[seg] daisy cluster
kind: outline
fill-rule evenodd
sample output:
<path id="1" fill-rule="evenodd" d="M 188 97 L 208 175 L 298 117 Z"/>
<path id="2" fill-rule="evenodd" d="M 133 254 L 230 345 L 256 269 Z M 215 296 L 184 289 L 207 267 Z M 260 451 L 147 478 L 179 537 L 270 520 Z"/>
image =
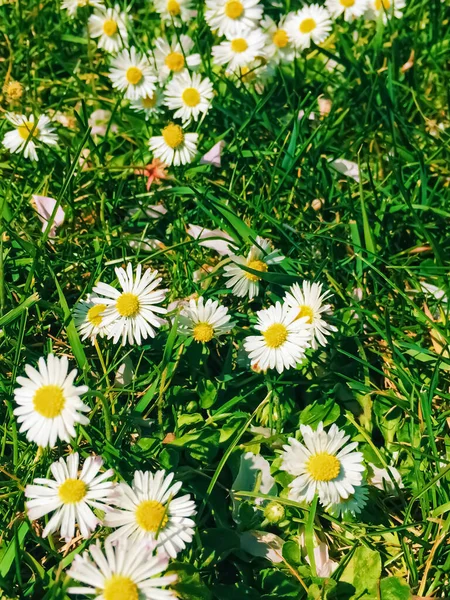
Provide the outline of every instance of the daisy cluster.
<path id="1" fill-rule="evenodd" d="M 359 19 L 387 22 L 391 18 L 401 18 L 405 0 L 326 0 L 325 4 L 314 3 L 275 18 L 264 12 L 264 5 L 257 0 L 207 0 L 200 11 L 195 10 L 193 0 L 155 0 L 153 7 L 160 20 L 158 31 L 166 32 L 147 43 L 135 41 L 131 10 L 123 9 L 117 4 L 108 7 L 100 0 L 63 0 L 62 5 L 71 19 L 80 19 L 87 6 L 92 10 L 85 34 L 97 43 L 98 49 L 110 55 L 108 76 L 112 87 L 132 110 L 142 114 L 154 123 L 162 118 L 166 121 L 159 134 L 150 136 L 148 147 L 154 158 L 164 164 L 177 166 L 191 163 L 197 155 L 199 132 L 193 130 L 196 123 L 204 120 L 218 94 L 218 88 L 223 76 L 233 80 L 235 84 L 249 86 L 260 94 L 282 66 L 287 67 L 302 58 L 303 53 L 327 42 L 333 31 L 333 24 L 340 20 L 352 23 Z M 6 118 L 14 128 L 4 136 L 3 145 L 10 151 L 23 153 L 23 157 L 38 161 L 37 146 L 57 145 L 57 137 L 49 117 L 7 113 Z M 203 57 L 197 50 L 193 36 L 194 30 L 202 25 L 204 19 L 211 32 L 215 43 L 203 50 Z"/>
<path id="2" fill-rule="evenodd" d="M 285 369 L 294 368 L 304 360 L 306 349 L 327 345 L 327 337 L 337 328 L 324 318 L 331 313 L 331 307 L 326 301 L 331 293 L 322 291 L 322 284 L 304 280 L 301 286 L 297 283 L 290 288 L 282 301 L 257 312 L 256 335 L 246 337 L 243 345 L 254 370 L 263 371 L 274 368 L 281 374 Z M 93 288 L 94 294 L 79 302 L 74 311 L 75 322 L 83 340 L 88 339 L 95 343 L 98 336 L 106 336 L 115 343 L 141 344 L 143 340 L 155 337 L 157 329 L 168 322 L 161 316 L 168 314 L 168 309 L 162 306 L 167 290 L 158 288 L 161 281 L 156 270 L 146 269 L 143 274 L 139 264 L 134 275 L 131 263 L 125 269 L 116 267 L 115 271 L 121 290 L 101 282 Z M 258 236 L 246 256 L 232 253 L 223 269 L 226 286 L 236 298 L 247 298 L 251 301 L 261 291 L 262 278 L 269 269 L 284 259 L 280 252 L 272 247 L 269 241 Z M 220 304 L 218 300 L 206 299 L 202 296 L 180 303 L 184 305 L 179 312 L 178 332 L 189 339 L 205 344 L 226 334 L 231 334 L 236 325 L 228 311 L 228 307 Z"/>

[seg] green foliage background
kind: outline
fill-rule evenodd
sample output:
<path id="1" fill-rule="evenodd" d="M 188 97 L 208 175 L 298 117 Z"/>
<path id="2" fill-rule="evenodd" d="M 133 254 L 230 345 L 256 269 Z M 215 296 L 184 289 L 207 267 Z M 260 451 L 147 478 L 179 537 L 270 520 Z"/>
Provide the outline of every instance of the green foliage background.
<path id="1" fill-rule="evenodd" d="M 447 308 L 421 292 L 422 279 L 435 284 L 449 294 L 449 134 L 435 125 L 448 125 L 449 5 L 437 0 L 411 0 L 402 19 L 387 24 L 340 22 L 324 49 L 314 48 L 292 67 L 280 70 L 261 97 L 222 78 L 210 63 L 211 33 L 201 18 L 192 33 L 203 59 L 203 71 L 214 80 L 218 96 L 204 123 L 198 126 L 201 154 L 222 138 L 226 142 L 221 169 L 195 164 L 174 170 L 172 185 L 146 193 L 144 178 L 133 176 L 133 167 L 148 163 L 147 142 L 168 120 L 144 122 L 113 93 L 107 76 L 107 60 L 84 35 L 84 21 L 69 21 L 55 0 L 21 0 L 0 6 L 0 81 L 13 77 L 27 87 L 23 99 L 11 106 L 3 94 L 0 111 L 64 112 L 74 118 L 74 130 L 58 127 L 59 147 L 41 153 L 37 165 L 3 150 L 0 154 L 0 308 L 1 432 L 0 507 L 3 526 L 0 555 L 0 587 L 4 598 L 63 600 L 68 582 L 63 572 L 86 542 L 62 550 L 56 537 L 44 540 L 24 516 L 24 487 L 69 450 L 65 445 L 40 453 L 19 434 L 12 414 L 14 382 L 25 366 L 50 352 L 69 354 L 90 391 L 91 421 L 71 444 L 85 457 L 95 451 L 127 482 L 135 469 L 172 468 L 199 505 L 198 528 L 194 542 L 171 568 L 180 574 L 179 595 L 190 600 L 300 598 L 407 600 L 411 595 L 443 597 L 449 594 L 450 555 L 446 538 L 450 524 L 449 455 L 449 335 Z M 125 350 L 100 340 L 100 351 L 79 341 L 70 311 L 98 280 L 113 281 L 113 267 L 128 261 L 159 268 L 173 300 L 198 292 L 224 299 L 239 326 L 236 335 L 205 349 L 177 338 L 175 322 L 150 343 Z M 367 508 L 357 520 L 343 522 L 284 499 L 285 475 L 277 470 L 277 448 L 304 423 L 315 425 L 321 420 L 343 426 L 360 445 L 366 459 L 383 468 L 395 457 L 405 485 L 396 498 L 373 488 Z M 326 350 L 314 352 L 300 369 L 279 375 L 251 373 L 237 352 L 256 311 L 282 297 L 291 282 L 305 278 L 321 281 L 333 292 L 335 334 Z M 242 247 L 259 235 L 270 238 L 287 258 L 277 271 L 265 274 L 265 292 L 250 304 L 231 297 L 217 268 L 210 276 L 206 293 L 192 277 L 202 264 L 218 265 L 215 256 L 185 234 L 188 222 L 228 231 Z M 283 524 L 265 528 L 295 545 L 284 545 L 282 564 L 252 557 L 240 548 L 241 533 L 262 526 L 250 493 L 242 505 L 239 525 L 233 521 L 231 488 L 242 452 L 261 452 L 271 463 L 287 513 Z M 326 540 L 340 566 L 330 581 L 316 579 L 298 549 L 298 536 L 305 528 Z M 29 202 L 33 193 L 60 198 L 67 218 L 54 243 L 49 243 Z M 145 2 L 132 2 L 134 44 L 146 48 L 161 26 Z M 92 139 L 87 122 L 91 112 L 98 107 L 110 109 L 119 132 Z M 339 157 L 360 163 L 361 183 L 337 173 L 329 161 Z M 126 356 L 134 364 L 135 378 L 125 387 L 118 385 L 114 375 Z M 163 240 L 165 248 L 150 252 L 130 249 L 129 240 Z M 145 217 L 145 206 L 162 201 L 169 212 L 157 222 Z M 317 99 L 321 94 L 333 101 L 330 115 L 319 120 Z M 90 169 L 82 171 L 77 161 L 84 147 L 90 149 Z M 273 437 L 263 438 L 251 426 L 273 427 Z M 323 199 L 320 211 L 310 207 L 315 198 Z M 8 130 L 6 119 L 1 118 L 0 136 Z M 129 209 L 141 209 L 127 220 Z"/>

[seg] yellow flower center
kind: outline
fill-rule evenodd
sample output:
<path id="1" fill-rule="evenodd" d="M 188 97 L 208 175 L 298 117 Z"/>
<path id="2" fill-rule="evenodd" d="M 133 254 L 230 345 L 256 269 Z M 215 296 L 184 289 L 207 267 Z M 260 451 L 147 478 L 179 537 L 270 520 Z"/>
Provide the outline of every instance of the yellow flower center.
<path id="1" fill-rule="evenodd" d="M 25 140 L 28 140 L 30 136 L 32 137 L 36 137 L 39 135 L 39 131 L 37 127 L 35 127 L 35 123 L 30 121 L 22 124 L 17 128 L 17 130 L 21 138 Z"/>
<path id="2" fill-rule="evenodd" d="M 87 485 L 81 480 L 68 478 L 63 484 L 59 486 L 58 490 L 58 494 L 61 501 L 65 504 L 74 504 L 79 502 L 86 496 L 87 490 Z"/>
<path id="3" fill-rule="evenodd" d="M 274 349 L 278 348 L 284 344 L 287 339 L 288 335 L 288 330 L 283 324 L 279 323 L 275 323 L 268 327 L 268 328 L 263 334 L 267 346 Z"/>
<path id="4" fill-rule="evenodd" d="M 169 519 L 168 515 L 166 513 L 166 508 L 159 502 L 155 500 L 147 500 L 140 503 L 135 513 L 136 522 L 140 528 L 148 532 L 156 532 L 165 527 Z"/>
<path id="5" fill-rule="evenodd" d="M 118 29 L 116 21 L 112 19 L 107 19 L 103 24 L 103 31 L 106 35 L 110 37 L 114 35 L 117 31 Z"/>
<path id="6" fill-rule="evenodd" d="M 198 91 L 194 88 L 187 88 L 183 91 L 182 96 L 182 98 L 185 104 L 190 107 L 194 107 L 198 105 L 200 102 L 200 95 Z"/>
<path id="7" fill-rule="evenodd" d="M 105 581 L 103 592 L 102 597 L 103 595 L 104 600 L 139 600 L 139 591 L 138 587 L 131 578 L 122 575 L 114 574 L 113 576 Z"/>
<path id="8" fill-rule="evenodd" d="M 129 67 L 126 73 L 126 78 L 128 82 L 132 85 L 137 85 L 141 80 L 143 76 L 141 69 L 137 67 L 131 66 L 133 67 Z"/>
<path id="9" fill-rule="evenodd" d="M 121 294 L 116 303 L 116 308 L 120 315 L 124 317 L 133 317 L 137 315 L 139 311 L 140 307 L 139 298 L 135 294 L 128 292 Z"/>
<path id="10" fill-rule="evenodd" d="M 316 27 L 316 21 L 312 18 L 306 18 L 301 23 L 300 22 L 299 29 L 302 34 L 306 34 L 312 32 Z"/>
<path id="11" fill-rule="evenodd" d="M 208 323 L 198 323 L 193 330 L 193 335 L 194 339 L 198 342 L 204 342 L 202 343 L 209 342 L 213 338 L 214 334 L 214 330 L 212 326 Z"/>
<path id="12" fill-rule="evenodd" d="M 145 109 L 149 109 L 154 107 L 156 105 L 157 99 L 157 95 L 155 94 L 152 96 L 147 96 L 142 99 L 142 104 Z"/>
<path id="13" fill-rule="evenodd" d="M 355 0 L 340 0 L 340 4 L 346 8 L 350 8 L 351 7 L 355 4 Z"/>
<path id="14" fill-rule="evenodd" d="M 171 16 L 177 16 L 179 15 L 181 11 L 180 4 L 175 0 L 169 0 L 167 3 L 167 10 Z"/>
<path id="15" fill-rule="evenodd" d="M 101 324 L 103 319 L 102 318 L 101 313 L 106 309 L 106 305 L 102 304 L 98 304 L 90 308 L 87 313 L 87 321 L 94 326 L 99 327 Z"/>
<path id="16" fill-rule="evenodd" d="M 244 6 L 240 1 L 236 0 L 229 0 L 225 6 L 225 12 L 226 16 L 232 19 L 236 19 L 240 17 L 244 11 Z"/>
<path id="17" fill-rule="evenodd" d="M 390 8 L 391 4 L 390 0 L 375 0 L 375 9 L 379 11 L 383 9 L 387 10 Z"/>
<path id="18" fill-rule="evenodd" d="M 180 72 L 184 68 L 185 62 L 184 56 L 178 52 L 172 52 L 166 56 L 165 60 L 165 64 L 171 71 L 176 72 Z"/>
<path id="19" fill-rule="evenodd" d="M 315 481 L 331 481 L 338 477 L 341 467 L 340 462 L 338 458 L 326 452 L 322 452 L 311 456 L 308 462 L 306 468 L 308 472 Z"/>
<path id="20" fill-rule="evenodd" d="M 282 48 L 286 47 L 289 41 L 288 36 L 285 30 L 281 29 L 278 29 L 274 34 L 272 38 L 273 44 L 279 48 Z"/>
<path id="21" fill-rule="evenodd" d="M 7 85 L 6 90 L 7 95 L 13 100 L 21 99 L 20 98 L 23 93 L 23 88 L 20 82 L 13 81 Z"/>
<path id="22" fill-rule="evenodd" d="M 268 270 L 268 266 L 265 262 L 258 260 L 253 260 L 253 261 L 248 262 L 247 267 L 256 271 L 265 272 L 269 271 Z M 259 280 L 261 278 L 254 274 L 245 271 L 245 277 L 249 280 L 255 282 Z"/>
<path id="23" fill-rule="evenodd" d="M 233 52 L 237 53 L 241 53 L 247 50 L 248 46 L 247 41 L 243 38 L 237 38 L 231 41 L 231 48 Z"/>
<path id="24" fill-rule="evenodd" d="M 61 387 L 54 385 L 43 385 L 34 393 L 33 401 L 34 409 L 42 416 L 49 419 L 52 419 L 60 415 L 65 405 L 65 398 Z"/>
<path id="25" fill-rule="evenodd" d="M 301 305 L 300 307 L 299 305 L 299 312 L 297 316 L 297 319 L 304 317 L 307 317 L 306 322 L 307 323 L 311 324 L 313 321 L 314 316 L 314 312 L 310 306 L 305 305 Z"/>
<path id="26" fill-rule="evenodd" d="M 181 126 L 172 123 L 165 127 L 162 132 L 163 139 L 170 148 L 175 149 L 182 145 L 184 141 L 184 134 Z"/>

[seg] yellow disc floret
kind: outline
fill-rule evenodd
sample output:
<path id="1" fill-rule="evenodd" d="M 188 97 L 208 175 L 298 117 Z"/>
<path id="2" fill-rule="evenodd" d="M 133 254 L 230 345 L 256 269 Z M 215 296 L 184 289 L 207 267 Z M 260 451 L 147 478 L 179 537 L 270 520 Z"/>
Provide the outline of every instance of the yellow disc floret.
<path id="1" fill-rule="evenodd" d="M 181 8 L 179 3 L 175 0 L 169 0 L 167 3 L 167 11 L 168 11 L 170 15 L 174 17 L 180 15 L 181 11 Z"/>
<path id="2" fill-rule="evenodd" d="M 100 314 L 106 309 L 106 305 L 102 304 L 98 304 L 93 306 L 88 310 L 87 315 L 87 321 L 94 326 L 98 327 L 101 325 L 103 318 Z"/>
<path id="3" fill-rule="evenodd" d="M 286 47 L 289 41 L 288 35 L 287 35 L 286 31 L 282 29 L 278 29 L 273 35 L 272 40 L 275 46 L 279 47 L 277 48 L 282 48 Z"/>
<path id="4" fill-rule="evenodd" d="M 21 138 L 25 140 L 28 140 L 30 136 L 32 137 L 36 137 L 39 135 L 39 131 L 34 122 L 29 121 L 22 123 L 17 129 L 17 130 Z"/>
<path id="5" fill-rule="evenodd" d="M 201 343 L 209 342 L 213 338 L 214 334 L 214 330 L 212 326 L 208 323 L 202 323 L 202 322 L 195 325 L 193 329 L 193 335 L 194 339 L 198 342 L 203 342 Z"/>
<path id="6" fill-rule="evenodd" d="M 237 53 L 241 53 L 247 50 L 248 49 L 248 45 L 247 41 L 243 38 L 236 38 L 231 41 L 231 48 L 233 52 Z"/>
<path id="7" fill-rule="evenodd" d="M 350 8 L 351 7 L 355 4 L 355 0 L 340 0 L 340 4 L 346 8 Z"/>
<path id="8" fill-rule="evenodd" d="M 183 144 L 184 140 L 184 134 L 181 126 L 172 123 L 165 127 L 162 132 L 162 135 L 165 142 L 170 148 L 175 149 L 179 147 Z"/>
<path id="9" fill-rule="evenodd" d="M 60 415 L 64 408 L 65 404 L 65 399 L 62 388 L 56 385 L 43 385 L 34 393 L 33 401 L 34 409 L 42 416 L 49 419 L 53 419 Z"/>
<path id="10" fill-rule="evenodd" d="M 200 102 L 201 98 L 199 93 L 197 89 L 190 87 L 192 88 L 187 88 L 183 91 L 182 96 L 183 101 L 186 105 L 190 107 L 194 107 L 198 105 Z"/>
<path id="11" fill-rule="evenodd" d="M 117 33 L 118 27 L 116 21 L 112 19 L 108 19 L 104 21 L 103 26 L 103 31 L 106 35 L 110 37 Z"/>
<path id="12" fill-rule="evenodd" d="M 306 466 L 307 471 L 315 481 L 330 481 L 336 479 L 340 472 L 341 467 L 339 459 L 337 457 L 326 452 L 322 452 L 311 456 Z"/>
<path id="13" fill-rule="evenodd" d="M 85 498 L 87 491 L 87 486 L 82 480 L 69 478 L 59 487 L 58 492 L 59 497 L 61 501 L 65 504 L 74 504 L 79 502 Z"/>
<path id="14" fill-rule="evenodd" d="M 236 0 L 229 0 L 225 6 L 225 12 L 226 16 L 234 20 L 239 18 L 243 14 L 244 10 L 244 6 L 240 1 Z"/>
<path id="15" fill-rule="evenodd" d="M 155 500 L 145 500 L 139 504 L 136 510 L 135 515 L 137 525 L 142 529 L 148 532 L 156 532 L 165 526 L 169 519 L 166 513 L 166 506 Z"/>
<path id="16" fill-rule="evenodd" d="M 133 317 L 137 315 L 139 311 L 140 307 L 139 298 L 135 294 L 128 292 L 121 294 L 116 303 L 116 308 L 120 315 L 124 317 Z"/>
<path id="17" fill-rule="evenodd" d="M 157 100 L 157 95 L 155 94 L 152 96 L 147 96 L 142 99 L 142 105 L 145 109 L 149 109 L 155 107 Z"/>
<path id="18" fill-rule="evenodd" d="M 383 9 L 387 10 L 391 7 L 391 3 L 390 0 L 375 0 L 375 9 L 379 11 Z"/>
<path id="19" fill-rule="evenodd" d="M 139 600 L 139 589 L 132 579 L 126 576 L 116 574 L 105 581 L 102 597 L 106 600 Z"/>
<path id="20" fill-rule="evenodd" d="M 127 69 L 126 76 L 127 81 L 132 85 L 137 85 L 141 80 L 143 76 L 142 70 L 137 67 L 133 66 Z"/>
<path id="21" fill-rule="evenodd" d="M 254 260 L 249 262 L 246 266 L 251 269 L 256 270 L 254 271 L 267 272 L 268 270 L 268 265 L 263 261 L 258 260 Z M 245 271 L 245 277 L 249 280 L 255 282 L 261 280 L 259 279 L 261 278 L 254 274 Z"/>
<path id="22" fill-rule="evenodd" d="M 307 318 L 305 322 L 311 324 L 313 321 L 314 316 L 314 312 L 312 308 L 309 306 L 305 305 L 301 305 L 300 307 L 299 305 L 299 312 L 297 316 L 297 319 L 304 317 L 308 317 Z"/>
<path id="23" fill-rule="evenodd" d="M 263 332 L 263 336 L 265 340 L 267 347 L 274 349 L 278 348 L 283 345 L 286 341 L 288 336 L 288 330 L 282 323 L 276 323 L 269 326 L 266 331 Z"/>
<path id="24" fill-rule="evenodd" d="M 316 27 L 316 21 L 312 18 L 306 18 L 300 23 L 299 28 L 299 29 L 302 34 L 307 34 L 313 31 Z"/>
<path id="25" fill-rule="evenodd" d="M 185 60 L 183 54 L 176 52 L 172 52 L 166 56 L 165 60 L 165 64 L 171 71 L 176 72 L 180 72 L 184 68 L 185 64 Z"/>

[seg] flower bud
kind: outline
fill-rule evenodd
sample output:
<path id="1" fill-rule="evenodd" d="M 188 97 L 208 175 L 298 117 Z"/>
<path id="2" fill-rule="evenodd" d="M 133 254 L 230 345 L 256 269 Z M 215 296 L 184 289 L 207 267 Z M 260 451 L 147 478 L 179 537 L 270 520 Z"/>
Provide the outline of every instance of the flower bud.
<path id="1" fill-rule="evenodd" d="M 264 515 L 268 522 L 272 524 L 276 524 L 283 520 L 285 514 L 285 510 L 283 506 L 279 502 L 273 501 L 265 507 Z"/>

